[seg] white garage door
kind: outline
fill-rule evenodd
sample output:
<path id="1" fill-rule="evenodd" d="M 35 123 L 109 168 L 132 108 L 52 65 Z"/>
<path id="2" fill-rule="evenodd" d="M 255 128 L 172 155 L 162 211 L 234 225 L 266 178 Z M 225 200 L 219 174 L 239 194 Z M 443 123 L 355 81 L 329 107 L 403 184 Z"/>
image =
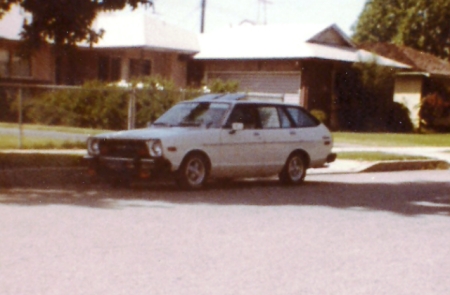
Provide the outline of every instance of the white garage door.
<path id="1" fill-rule="evenodd" d="M 208 80 L 213 79 L 220 79 L 225 81 L 230 80 L 234 80 L 239 82 L 239 87 L 240 91 L 273 93 L 299 93 L 301 77 L 299 72 L 279 73 L 270 73 L 250 72 L 246 73 L 238 72 L 209 72 L 207 76 Z"/>

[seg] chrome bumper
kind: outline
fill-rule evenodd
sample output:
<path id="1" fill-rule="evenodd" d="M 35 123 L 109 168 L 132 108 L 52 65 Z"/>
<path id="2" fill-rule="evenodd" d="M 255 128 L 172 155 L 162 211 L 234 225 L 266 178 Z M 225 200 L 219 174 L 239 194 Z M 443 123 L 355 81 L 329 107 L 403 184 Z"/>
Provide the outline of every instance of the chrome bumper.
<path id="1" fill-rule="evenodd" d="M 124 174 L 132 177 L 147 178 L 151 176 L 160 175 L 170 171 L 171 164 L 166 159 L 159 159 L 137 158 L 136 159 L 117 157 L 109 157 L 85 155 L 84 159 L 87 164 L 89 174 L 94 175 Z"/>

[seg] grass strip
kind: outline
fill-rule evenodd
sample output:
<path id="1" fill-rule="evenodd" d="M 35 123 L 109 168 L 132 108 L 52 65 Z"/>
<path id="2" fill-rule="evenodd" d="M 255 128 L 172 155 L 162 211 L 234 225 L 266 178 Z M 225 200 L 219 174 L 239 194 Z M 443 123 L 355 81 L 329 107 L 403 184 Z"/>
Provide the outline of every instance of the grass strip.
<path id="1" fill-rule="evenodd" d="M 111 131 L 109 130 L 96 129 L 88 128 L 84 128 L 64 126 L 50 126 L 35 124 L 23 124 L 22 126 L 24 130 L 48 131 L 54 131 L 68 133 L 88 135 L 93 135 Z M 1 122 L 0 125 L 1 128 L 5 128 L 18 129 L 19 127 L 18 123 L 7 123 Z"/>
<path id="2" fill-rule="evenodd" d="M 83 141 L 73 141 L 53 139 L 32 137 L 24 137 L 22 143 L 22 148 L 25 149 L 82 149 L 86 148 L 86 143 Z M 0 149 L 17 149 L 19 145 L 17 136 L 13 135 L 0 135 Z"/>
<path id="3" fill-rule="evenodd" d="M 338 159 L 350 160 L 361 161 L 366 161 L 370 162 L 375 161 L 398 161 L 419 160 L 427 160 L 431 158 L 420 156 L 413 156 L 409 155 L 395 154 L 380 152 L 339 152 L 338 155 Z"/>
<path id="4" fill-rule="evenodd" d="M 334 144 L 348 144 L 366 146 L 406 147 L 415 146 L 446 147 L 450 147 L 450 134 L 407 134 L 385 133 L 363 133 L 341 132 L 333 132 Z"/>

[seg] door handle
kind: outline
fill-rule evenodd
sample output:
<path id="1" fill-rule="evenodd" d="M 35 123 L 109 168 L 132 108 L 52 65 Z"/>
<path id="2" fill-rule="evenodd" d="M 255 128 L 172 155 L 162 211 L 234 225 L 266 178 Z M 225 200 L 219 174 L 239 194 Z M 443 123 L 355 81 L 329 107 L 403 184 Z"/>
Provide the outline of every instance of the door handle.
<path id="1" fill-rule="evenodd" d="M 294 131 L 290 131 L 290 133 L 288 134 L 292 135 L 296 135 L 296 132 Z"/>
<path id="2" fill-rule="evenodd" d="M 260 136 L 260 133 L 258 132 L 254 132 L 254 136 Z"/>

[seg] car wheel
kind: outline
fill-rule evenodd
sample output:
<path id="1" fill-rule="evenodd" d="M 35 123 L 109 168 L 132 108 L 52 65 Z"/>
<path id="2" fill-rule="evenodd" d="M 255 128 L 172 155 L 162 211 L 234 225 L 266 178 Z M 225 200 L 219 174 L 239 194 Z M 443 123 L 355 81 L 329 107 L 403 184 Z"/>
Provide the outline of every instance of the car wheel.
<path id="1" fill-rule="evenodd" d="M 306 175 L 306 168 L 307 170 L 306 162 L 304 156 L 298 153 L 294 153 L 287 160 L 283 169 L 279 175 L 279 178 L 282 183 L 289 184 L 298 184 L 302 183 Z"/>
<path id="2" fill-rule="evenodd" d="M 206 158 L 200 154 L 192 154 L 187 156 L 183 162 L 178 172 L 178 177 L 177 182 L 180 187 L 184 189 L 199 189 L 205 186 L 208 176 L 208 166 Z"/>

